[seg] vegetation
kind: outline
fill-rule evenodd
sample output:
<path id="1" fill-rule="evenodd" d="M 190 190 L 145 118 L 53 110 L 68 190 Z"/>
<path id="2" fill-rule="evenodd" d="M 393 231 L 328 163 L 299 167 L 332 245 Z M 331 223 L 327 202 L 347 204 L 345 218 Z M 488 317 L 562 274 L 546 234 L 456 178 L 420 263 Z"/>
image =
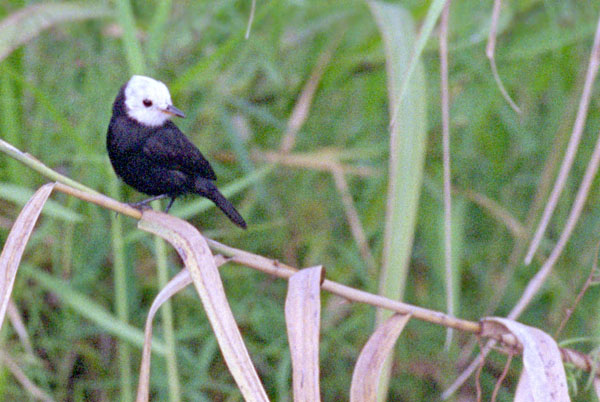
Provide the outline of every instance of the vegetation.
<path id="1" fill-rule="evenodd" d="M 421 34 L 440 14 L 430 15 L 440 1 L 424 2 L 409 0 L 387 4 L 356 1 L 259 1 L 246 39 L 252 1 L 132 1 L 26 4 L 20 0 L 4 0 L 0 13 L 0 137 L 77 182 L 121 201 L 138 201 L 143 197 L 120 183 L 111 169 L 104 145 L 113 98 L 132 73 L 144 73 L 168 84 L 175 105 L 187 114 L 177 122 L 214 165 L 221 187 L 249 223 L 248 231 L 239 230 L 208 202 L 193 197 L 175 202 L 172 213 L 189 221 L 210 239 L 299 267 L 325 265 L 328 279 L 374 293 L 388 285 L 408 303 L 447 312 L 445 263 L 439 43 L 436 30 L 429 34 L 401 102 L 397 102 L 404 82 L 390 82 L 390 76 L 403 78 L 420 37 L 410 38 L 410 20 Z M 593 91 L 579 153 L 534 263 L 526 267 L 523 258 L 550 192 L 572 129 L 584 83 L 600 7 L 593 2 L 504 1 L 499 19 L 496 62 L 504 87 L 522 111 L 517 114 L 500 92 L 485 53 L 492 11 L 492 2 L 455 1 L 450 8 L 448 47 L 453 206 L 452 225 L 453 314 L 469 320 L 508 314 L 559 238 L 591 156 L 600 124 L 597 95 Z M 156 294 L 181 267 L 181 261 L 167 245 L 136 228 L 136 221 L 62 193 L 54 193 L 30 239 L 12 294 L 33 349 L 29 352 L 13 325 L 5 325 L 1 337 L 4 349 L 31 380 L 56 400 L 132 400 L 141 356 L 145 318 Z M 177 295 L 156 320 L 154 335 L 160 352 L 153 358 L 151 382 L 152 400 L 241 400 L 195 292 L 190 288 Z M 233 263 L 220 268 L 227 295 L 256 369 L 272 401 L 292 401 L 291 366 L 283 309 L 287 283 Z M 437 400 L 479 349 L 471 334 L 456 332 L 446 351 L 446 328 L 411 319 L 400 337 L 389 383 L 389 400 Z M 577 227 L 545 284 L 518 320 L 554 335 L 594 266 L 599 235 L 598 183 L 596 179 Z M 327 401 L 348 399 L 354 363 L 375 327 L 376 309 L 323 292 L 320 356 L 321 396 Z M 30 195 L 49 179 L 4 154 L 0 158 L 0 240 L 3 244 L 13 222 Z M 584 353 L 593 353 L 598 343 L 598 287 L 589 287 L 557 339 Z M 477 382 L 472 377 L 456 395 L 475 395 L 478 382 L 489 399 L 507 359 L 503 353 L 491 353 Z M 32 398 L 6 367 L 0 370 L 0 401 Z M 573 400 L 592 400 L 586 374 L 571 368 L 567 373 Z M 522 365 L 515 358 L 497 398 L 511 401 Z M 390 133 L 399 128 L 399 161 L 416 160 L 407 166 L 390 164 Z M 394 56 L 381 38 L 397 38 Z M 386 232 L 407 224 L 395 242 Z M 390 165 L 396 181 L 395 193 L 388 192 Z M 419 176 L 419 140 L 423 144 L 422 181 Z M 405 134 L 406 128 L 422 131 L 420 140 Z M 397 209 L 393 215 L 386 209 L 390 201 Z M 414 209 L 406 193 L 416 194 Z M 390 128 L 390 109 L 397 118 Z"/>

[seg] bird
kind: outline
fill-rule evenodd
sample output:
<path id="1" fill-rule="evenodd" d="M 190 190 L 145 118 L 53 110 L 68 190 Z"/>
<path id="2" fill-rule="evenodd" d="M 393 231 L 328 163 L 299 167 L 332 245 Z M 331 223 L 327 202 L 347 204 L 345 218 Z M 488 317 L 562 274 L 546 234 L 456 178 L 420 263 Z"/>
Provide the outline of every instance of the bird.
<path id="1" fill-rule="evenodd" d="M 162 82 L 146 76 L 133 75 L 120 89 L 112 107 L 112 114 L 107 133 L 107 149 L 110 161 L 115 172 L 126 184 L 143 193 L 153 197 L 131 205 L 139 208 L 146 207 L 148 203 L 154 200 L 169 197 L 170 201 L 165 211 L 167 214 L 177 197 L 196 193 L 211 200 L 235 224 L 244 229 L 248 226 L 244 219 L 231 203 L 221 193 L 215 185 L 216 175 L 210 164 L 200 151 L 171 120 L 172 116 L 185 117 L 184 113 L 173 105 L 170 93 L 166 85 Z"/>

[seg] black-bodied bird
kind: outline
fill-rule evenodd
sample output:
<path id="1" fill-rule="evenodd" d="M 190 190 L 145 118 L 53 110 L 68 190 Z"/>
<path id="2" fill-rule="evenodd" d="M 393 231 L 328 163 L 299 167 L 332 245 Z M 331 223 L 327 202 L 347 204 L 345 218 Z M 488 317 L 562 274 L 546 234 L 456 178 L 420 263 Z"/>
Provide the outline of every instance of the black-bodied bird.
<path id="1" fill-rule="evenodd" d="M 246 229 L 246 222 L 234 207 L 218 190 L 214 183 L 216 176 L 211 166 L 198 149 L 178 128 L 170 119 L 173 116 L 184 117 L 184 113 L 173 106 L 168 88 L 164 83 L 145 76 L 134 75 L 120 90 L 113 104 L 113 112 L 107 135 L 107 147 L 110 160 L 117 175 L 126 183 L 141 192 L 154 197 L 133 205 L 144 205 L 155 199 L 170 197 L 170 201 L 165 211 L 166 213 L 178 196 L 194 193 L 206 197 L 216 204 L 236 225 Z"/>

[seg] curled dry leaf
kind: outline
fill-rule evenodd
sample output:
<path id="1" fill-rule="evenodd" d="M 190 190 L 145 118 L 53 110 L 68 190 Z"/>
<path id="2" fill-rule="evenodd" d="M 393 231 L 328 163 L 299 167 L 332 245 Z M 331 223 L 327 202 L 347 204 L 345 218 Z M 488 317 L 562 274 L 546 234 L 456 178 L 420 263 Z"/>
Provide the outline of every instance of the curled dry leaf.
<path id="1" fill-rule="evenodd" d="M 527 326 L 509 319 L 492 317 L 482 320 L 482 336 L 489 336 L 497 339 L 511 333 L 519 342 L 523 350 L 523 369 L 515 397 L 515 401 L 554 402 L 570 401 L 565 373 L 559 348 L 553 338 L 539 329 Z"/>
<path id="2" fill-rule="evenodd" d="M 192 283 L 191 277 L 187 269 L 183 269 L 172 279 L 168 283 L 159 293 L 152 304 L 147 317 L 144 336 L 144 343 L 141 363 L 139 377 L 136 402 L 145 402 L 149 400 L 150 363 L 151 357 L 152 325 L 154 317 L 159 307 L 174 295 Z"/>
<path id="3" fill-rule="evenodd" d="M 17 271 L 25 248 L 44 205 L 51 193 L 54 187 L 54 183 L 49 183 L 39 188 L 24 207 L 15 221 L 6 241 L 0 257 L 0 329 L 4 320 Z"/>
<path id="4" fill-rule="evenodd" d="M 377 390 L 383 366 L 386 360 L 392 353 L 395 343 L 411 316 L 407 315 L 395 314 L 381 324 L 371 336 L 363 348 L 354 369 L 350 393 L 350 402 L 377 401 Z"/>
<path id="5" fill-rule="evenodd" d="M 0 361 L 11 373 L 23 387 L 34 399 L 46 402 L 53 402 L 54 400 L 40 388 L 35 385 L 27 376 L 24 371 L 20 368 L 16 361 L 10 355 L 4 351 L 0 351 Z"/>
<path id="6" fill-rule="evenodd" d="M 320 401 L 319 374 L 319 341 L 321 306 L 320 301 L 320 288 L 324 271 L 322 266 L 302 269 L 289 278 L 288 291 L 285 304 L 285 316 L 292 360 L 293 380 L 294 401 L 300 401 L 315 402 Z"/>
<path id="7" fill-rule="evenodd" d="M 221 279 L 213 256 L 203 236 L 190 224 L 173 216 L 151 210 L 145 210 L 138 224 L 138 228 L 157 235 L 168 241 L 178 252 L 188 270 L 214 332 L 227 366 L 246 401 L 268 401 L 266 393 L 251 361 L 226 297 Z"/>
<path id="8" fill-rule="evenodd" d="M 19 311 L 17 307 L 10 298 L 7 310 L 7 314 L 12 327 L 16 333 L 19 338 L 24 349 L 29 356 L 33 358 L 35 354 L 28 334 L 27 329 Z"/>
<path id="9" fill-rule="evenodd" d="M 14 223 L 6 241 L 0 257 L 0 327 L 1 329 L 9 303 L 17 271 L 25 248 L 44 205 L 48 199 L 54 187 L 54 183 L 48 183 L 37 190 L 24 207 Z M 2 354 L 1 360 L 30 394 L 39 400 L 52 401 L 52 399 L 30 381 L 18 366 L 8 355 Z"/>
<path id="10" fill-rule="evenodd" d="M 166 285 L 159 293 L 152 304 L 148 314 L 145 327 L 143 353 L 140 369 L 136 402 L 141 402 L 148 401 L 149 397 L 150 363 L 151 363 L 152 329 L 153 320 L 159 308 L 169 299 L 192 283 L 191 275 L 187 269 L 183 269 L 174 277 Z M 216 264 L 218 267 L 228 261 L 218 254 L 215 258 Z"/>

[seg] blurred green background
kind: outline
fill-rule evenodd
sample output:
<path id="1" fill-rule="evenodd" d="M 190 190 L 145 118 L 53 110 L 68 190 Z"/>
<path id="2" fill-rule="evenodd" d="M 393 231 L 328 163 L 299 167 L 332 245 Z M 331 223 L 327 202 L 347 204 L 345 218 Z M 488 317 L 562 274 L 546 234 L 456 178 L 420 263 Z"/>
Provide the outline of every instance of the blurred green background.
<path id="1" fill-rule="evenodd" d="M 12 36 L 7 35 L 7 19 L 0 23 L 0 51 L 33 33 L 33 38 L 0 61 L 0 137 L 51 167 L 85 185 L 123 201 L 139 201 L 143 196 L 119 183 L 107 160 L 105 138 L 114 96 L 134 71 L 155 77 L 169 85 L 174 102 L 188 117 L 175 121 L 210 160 L 226 193 L 246 218 L 250 228 L 242 232 L 211 206 L 193 197 L 178 201 L 172 210 L 218 241 L 300 267 L 324 264 L 329 279 L 377 293 L 384 234 L 388 182 L 389 134 L 388 93 L 384 46 L 372 14 L 364 1 L 271 0 L 258 2 L 249 40 L 244 39 L 252 1 L 140 1 L 79 2 L 78 9 L 56 7 L 53 16 L 14 24 Z M 501 96 L 484 53 L 493 2 L 453 1 L 450 20 L 449 58 L 452 177 L 456 190 L 453 215 L 457 316 L 471 320 L 508 313 L 539 266 L 539 256 L 529 268 L 522 265 L 524 249 L 544 205 L 574 122 L 600 7 L 596 2 L 535 0 L 503 2 L 497 49 L 498 72 L 523 113 L 518 116 Z M 131 400 L 141 353 L 141 332 L 149 306 L 160 287 L 156 261 L 170 277 L 181 268 L 180 259 L 137 230 L 135 221 L 57 193 L 30 240 L 12 297 L 20 310 L 33 346 L 33 355 L 24 348 L 9 324 L 1 333 L 2 347 L 18 362 L 29 378 L 57 400 Z M 224 364 L 196 294 L 190 288 L 174 298 L 171 318 L 156 319 L 155 337 L 163 349 L 152 361 L 153 400 L 238 400 L 242 398 Z M 444 289 L 441 126 L 438 40 L 436 30 L 423 51 L 428 134 L 423 179 L 405 301 L 441 311 L 446 309 Z M 227 294 L 260 376 L 273 401 L 291 401 L 291 372 L 283 312 L 286 283 L 231 263 L 221 269 Z M 411 320 L 401 337 L 392 373 L 389 401 L 435 401 L 461 370 L 473 344 L 470 335 L 457 333 L 450 351 L 444 351 L 445 328 Z M 600 214 L 597 179 L 579 225 L 548 283 L 520 320 L 553 334 L 590 271 L 599 237 Z M 321 386 L 324 401 L 347 400 L 353 365 L 374 327 L 375 311 L 371 306 L 346 303 L 324 294 L 321 348 Z M 2 243 L 27 197 L 46 179 L 5 155 L 0 158 L 0 238 Z M 321 57 L 331 52 L 292 152 L 304 154 L 305 166 L 280 165 L 266 170 L 265 152 L 278 151 L 292 111 Z M 580 151 L 539 255 L 547 255 L 562 228 L 600 128 L 597 90 L 594 91 Z M 586 353 L 598 345 L 598 288 L 590 288 L 559 339 Z M 325 160 L 338 160 L 367 174 L 345 174 L 349 190 L 375 262 L 370 268 L 351 232 L 340 192 L 330 172 L 316 168 L 325 150 Z M 6 368 L 0 369 L 0 400 L 24 400 L 30 398 Z M 480 379 L 488 397 L 502 370 L 506 356 L 493 353 Z M 393 3 L 408 10 L 418 28 L 423 23 L 431 2 L 409 0 Z M 569 371 L 574 400 L 593 400 L 584 373 Z M 498 400 L 511 401 L 521 364 L 514 361 Z M 1 19 L 39 2 L 0 0 Z M 518 237 L 497 216 L 499 212 L 511 214 L 522 226 Z M 475 395 L 475 385 L 472 379 L 458 394 Z M 486 207 L 472 201 L 479 196 L 488 197 L 494 204 Z M 38 26 L 54 18 L 54 26 L 35 35 Z M 165 342 L 176 347 L 165 360 Z"/>

